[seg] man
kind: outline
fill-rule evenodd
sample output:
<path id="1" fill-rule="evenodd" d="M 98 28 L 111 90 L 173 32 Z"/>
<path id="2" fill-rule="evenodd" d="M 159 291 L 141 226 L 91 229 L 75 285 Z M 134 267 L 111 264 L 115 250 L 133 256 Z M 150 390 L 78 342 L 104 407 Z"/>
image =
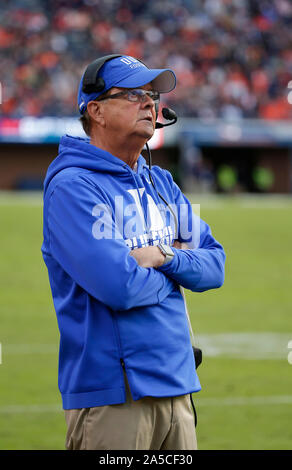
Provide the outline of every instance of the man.
<path id="1" fill-rule="evenodd" d="M 219 287 L 223 284 L 225 255 L 222 247 L 213 237 L 207 224 L 201 221 L 190 226 L 196 220 L 189 202 L 172 179 L 170 173 L 156 166 L 150 170 L 140 152 L 154 133 L 160 93 L 169 92 L 175 87 L 175 75 L 170 69 L 151 70 L 135 58 L 115 55 L 83 75 L 79 89 L 78 102 L 84 128 L 89 135 L 89 140 L 65 136 L 61 139 L 59 154 L 49 167 L 44 185 L 44 239 L 42 251 L 47 266 L 60 333 L 59 384 L 68 428 L 66 442 L 67 449 L 196 449 L 196 435 L 189 394 L 200 390 L 190 338 L 184 302 L 179 286 L 198 292 Z M 95 84 L 86 85 L 87 80 L 93 69 Z M 186 241 L 189 249 L 182 249 Z"/>

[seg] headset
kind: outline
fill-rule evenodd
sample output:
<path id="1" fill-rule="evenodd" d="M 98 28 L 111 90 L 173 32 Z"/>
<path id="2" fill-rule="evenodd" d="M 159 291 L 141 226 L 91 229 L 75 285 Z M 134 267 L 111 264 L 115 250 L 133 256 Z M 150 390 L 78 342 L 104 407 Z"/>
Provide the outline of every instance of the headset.
<path id="1" fill-rule="evenodd" d="M 99 93 L 103 91 L 106 85 L 104 80 L 102 77 L 98 77 L 98 73 L 105 63 L 116 58 L 124 56 L 121 54 L 110 54 L 97 59 L 88 65 L 83 76 L 82 89 L 83 92 L 88 94 L 95 93 L 93 92 Z M 163 108 L 162 113 L 163 117 L 167 120 L 171 120 L 172 122 L 165 124 L 160 123 L 156 122 L 155 128 L 159 129 L 176 123 L 177 119 L 176 113 L 169 108 Z M 148 145 L 146 142 L 146 147 L 149 159 L 149 168 L 151 172 L 152 162 L 151 153 Z M 155 105 L 156 117 L 158 116 L 158 111 L 159 105 L 157 104 Z M 152 176 L 150 176 L 151 182 L 156 191 Z M 144 62 L 139 59 L 136 59 L 141 63 L 146 66 Z M 164 200 L 165 204 L 167 202 Z"/>
<path id="2" fill-rule="evenodd" d="M 88 94 L 95 92 L 100 93 L 105 87 L 105 82 L 103 78 L 98 76 L 99 71 L 106 62 L 118 57 L 122 57 L 122 54 L 112 54 L 97 59 L 88 65 L 86 69 L 84 74 L 83 79 L 82 91 Z"/>
<path id="3" fill-rule="evenodd" d="M 109 61 L 119 57 L 123 57 L 122 54 L 110 54 L 97 59 L 88 65 L 83 76 L 82 89 L 83 92 L 88 94 L 95 93 L 93 92 L 99 93 L 103 91 L 106 85 L 104 80 L 102 77 L 98 77 L 98 73 L 105 63 Z M 173 122 L 166 124 L 156 122 L 156 129 L 157 129 L 174 124 L 177 120 L 176 113 L 168 108 L 163 108 L 162 111 L 163 117 L 167 120 L 173 120 Z M 157 119 L 159 108 L 158 102 L 155 106 L 156 117 Z M 136 59 L 141 63 L 147 67 L 145 63 L 141 59 Z"/>
<path id="4" fill-rule="evenodd" d="M 88 94 L 94 93 L 95 92 L 99 93 L 103 91 L 106 85 L 104 80 L 102 77 L 98 77 L 98 73 L 105 63 L 109 61 L 119 57 L 124 57 L 120 54 L 112 54 L 97 59 L 87 66 L 84 75 L 83 80 L 82 91 Z M 156 117 L 158 114 L 158 105 L 155 104 Z M 146 64 L 139 59 L 135 59 L 141 63 L 147 67 Z"/>

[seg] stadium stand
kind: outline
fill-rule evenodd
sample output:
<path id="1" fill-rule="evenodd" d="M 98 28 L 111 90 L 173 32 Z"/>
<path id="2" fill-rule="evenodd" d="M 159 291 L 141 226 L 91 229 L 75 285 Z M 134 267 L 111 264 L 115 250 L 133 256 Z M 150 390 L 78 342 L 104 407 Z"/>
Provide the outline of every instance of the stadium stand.
<path id="1" fill-rule="evenodd" d="M 0 7 L 0 32 L 1 82 L 3 86 L 3 101 L 0 110 L 2 117 L 19 118 L 26 116 L 73 116 L 77 114 L 76 93 L 81 74 L 87 64 L 95 58 L 109 53 L 120 52 L 140 58 L 153 67 L 169 66 L 175 70 L 179 79 L 177 89 L 166 98 L 165 104 L 176 109 L 180 116 L 211 119 L 216 118 L 230 119 L 259 118 L 266 120 L 287 120 L 292 118 L 292 108 L 287 99 L 287 85 L 292 79 L 292 2 L 287 0 L 146 0 L 54 0 L 2 0 Z"/>

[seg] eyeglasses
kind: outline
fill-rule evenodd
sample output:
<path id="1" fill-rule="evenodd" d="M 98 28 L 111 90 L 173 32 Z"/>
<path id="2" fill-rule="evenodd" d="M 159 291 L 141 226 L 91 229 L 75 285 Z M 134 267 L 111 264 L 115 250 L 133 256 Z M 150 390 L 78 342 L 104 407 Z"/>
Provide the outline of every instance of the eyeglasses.
<path id="1" fill-rule="evenodd" d="M 100 101 L 108 99 L 114 99 L 122 97 L 125 97 L 128 101 L 133 102 L 141 102 L 139 103 L 145 102 L 147 96 L 148 96 L 153 100 L 156 105 L 160 102 L 160 93 L 156 91 L 150 91 L 142 89 L 128 89 L 117 93 L 106 96 L 99 99 L 96 101 Z"/>

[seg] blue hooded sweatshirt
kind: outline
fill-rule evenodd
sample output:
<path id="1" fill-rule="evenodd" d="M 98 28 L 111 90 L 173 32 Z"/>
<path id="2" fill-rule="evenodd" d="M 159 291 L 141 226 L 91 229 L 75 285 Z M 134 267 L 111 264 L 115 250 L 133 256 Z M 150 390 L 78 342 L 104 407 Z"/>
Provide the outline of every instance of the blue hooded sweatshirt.
<path id="1" fill-rule="evenodd" d="M 59 368 L 59 385 L 64 409 L 82 408 L 122 403 L 126 401 L 123 368 L 126 373 L 133 399 L 137 400 L 145 396 L 164 397 L 177 396 L 199 391 L 201 387 L 196 371 L 184 302 L 179 285 L 198 293 L 223 285 L 225 256 L 222 246 L 213 238 L 209 226 L 193 214 L 192 207 L 166 170 L 154 165 L 151 172 L 155 187 L 151 184 L 148 167 L 142 155 L 138 159 L 136 172 L 115 156 L 90 144 L 88 139 L 63 136 L 60 143 L 59 154 L 49 167 L 44 184 L 44 235 L 42 254 L 47 267 L 60 335 Z M 130 253 L 132 249 L 160 243 L 173 244 L 174 239 L 188 242 L 191 248 L 187 250 L 173 248 L 174 256 L 171 261 L 157 269 L 141 267 Z M 173 209 L 168 210 L 158 193 L 158 191 Z"/>

